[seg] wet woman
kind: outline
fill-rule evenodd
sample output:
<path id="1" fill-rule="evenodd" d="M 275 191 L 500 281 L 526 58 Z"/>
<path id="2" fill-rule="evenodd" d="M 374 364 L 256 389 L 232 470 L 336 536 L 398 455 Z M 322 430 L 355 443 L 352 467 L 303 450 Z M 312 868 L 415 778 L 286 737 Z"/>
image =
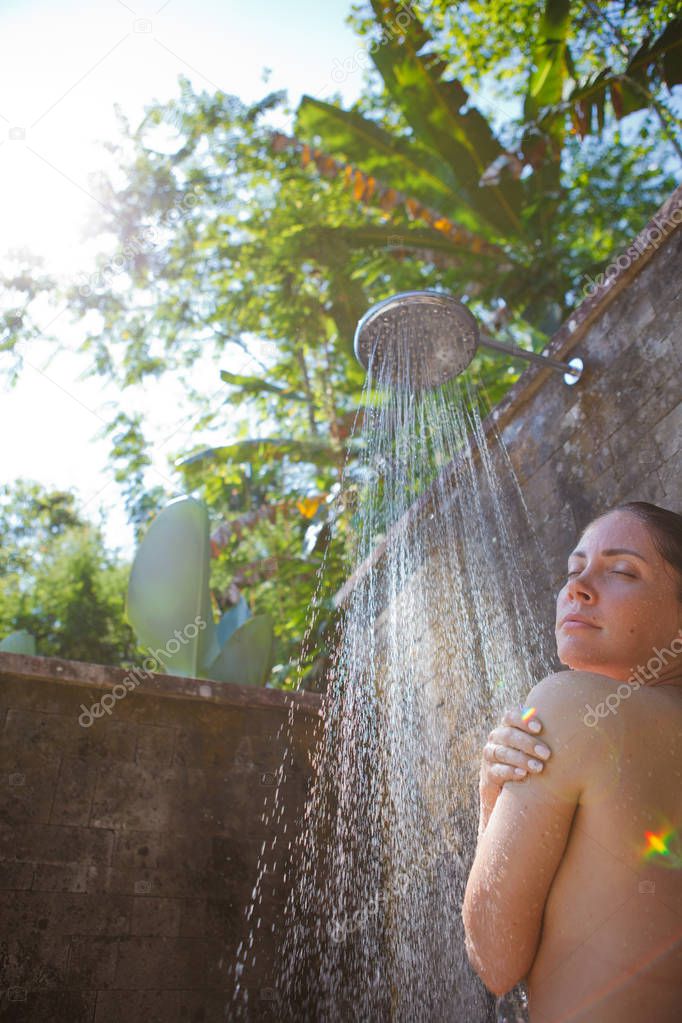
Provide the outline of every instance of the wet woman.
<path id="1" fill-rule="evenodd" d="M 488 738 L 481 761 L 479 841 L 464 900 L 463 915 L 470 961 L 490 990 L 500 996 L 525 979 L 531 1023 L 641 1023 L 673 1023 L 681 1017 L 682 985 L 682 516 L 647 502 L 632 502 L 616 507 L 587 524 L 569 557 L 566 583 L 557 596 L 555 631 L 558 657 L 571 670 L 554 673 L 533 687 L 523 703 L 533 714 L 510 708 Z"/>

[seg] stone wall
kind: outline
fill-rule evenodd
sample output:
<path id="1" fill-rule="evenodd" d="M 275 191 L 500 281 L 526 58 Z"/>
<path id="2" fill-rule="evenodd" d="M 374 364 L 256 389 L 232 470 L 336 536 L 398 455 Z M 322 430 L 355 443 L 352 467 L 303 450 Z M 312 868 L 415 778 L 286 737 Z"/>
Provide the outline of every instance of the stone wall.
<path id="1" fill-rule="evenodd" d="M 564 383 L 560 372 L 532 363 L 482 423 L 496 476 L 507 486 L 509 525 L 522 562 L 538 567 L 537 610 L 549 643 L 553 644 L 556 591 L 563 585 L 567 557 L 584 525 L 596 515 L 626 500 L 646 500 L 682 513 L 682 229 L 682 185 L 671 196 L 623 254 L 616 252 L 601 283 L 586 281 L 587 297 L 553 338 L 543 353 L 565 362 L 580 355 L 585 366 L 581 380 L 571 387 Z M 429 534 L 428 518 L 431 512 L 448 515 L 434 485 L 408 511 L 409 529 Z M 390 535 L 355 572 L 335 597 L 336 604 L 345 604 L 351 590 L 366 579 L 371 566 L 381 579 L 383 553 L 390 541 Z M 423 587 L 425 574 L 432 583 L 439 573 L 439 552 L 435 548 L 410 585 Z M 521 510 L 508 472 L 511 463 L 529 514 Z M 375 621 L 379 642 L 388 608 Z M 404 520 L 395 529 L 407 528 Z"/>
<path id="2" fill-rule="evenodd" d="M 60 660 L 0 653 L 1 777 L 0 899 L 1 1019 L 33 1023 L 168 1023 L 235 1019 L 231 1006 L 237 945 L 247 937 L 245 917 L 263 843 L 285 824 L 292 836 L 309 781 L 308 751 L 319 716 L 320 697 L 161 676 L 150 677 L 89 725 L 78 717 L 126 677 L 122 670 Z M 276 872 L 265 873 L 258 913 L 269 938 L 260 941 L 257 968 L 247 968 L 242 981 L 249 992 L 248 1020 L 276 1019 L 275 968 L 285 889 L 280 875 L 286 863 L 280 858 Z M 280 788 L 282 815 L 277 826 L 261 820 L 266 799 L 271 803 L 289 734 L 293 761 Z"/>

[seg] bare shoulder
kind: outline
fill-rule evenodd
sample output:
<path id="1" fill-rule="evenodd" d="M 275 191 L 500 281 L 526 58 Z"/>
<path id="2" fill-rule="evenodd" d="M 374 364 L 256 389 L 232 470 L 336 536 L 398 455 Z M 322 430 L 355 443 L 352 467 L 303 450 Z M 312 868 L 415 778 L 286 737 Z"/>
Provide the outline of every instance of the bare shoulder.
<path id="1" fill-rule="evenodd" d="M 607 735 L 609 730 L 595 710 L 615 689 L 617 683 L 609 677 L 594 672 L 568 669 L 549 674 L 538 682 L 526 696 L 526 705 L 535 707 L 536 716 L 540 718 L 551 746 L 553 735 L 555 744 L 570 745 L 587 753 Z"/>
<path id="2" fill-rule="evenodd" d="M 531 688 L 526 699 L 532 696 L 559 701 L 565 707 L 569 707 L 572 702 L 579 701 L 585 693 L 603 692 L 607 690 L 609 686 L 614 684 L 613 680 L 594 672 L 578 670 L 567 669 L 548 674 Z"/>
<path id="3" fill-rule="evenodd" d="M 525 704 L 535 708 L 535 716 L 540 719 L 543 727 L 539 737 L 544 738 L 552 751 L 552 759 L 548 765 L 547 776 L 532 779 L 555 795 L 574 796 L 577 802 L 584 803 L 592 798 L 597 776 L 601 777 L 604 767 L 608 768 L 612 750 L 621 744 L 613 732 L 621 727 L 618 716 L 610 715 L 607 722 L 590 710 L 604 701 L 615 682 L 608 677 L 587 671 L 565 670 L 552 673 L 539 681 L 527 694 Z"/>

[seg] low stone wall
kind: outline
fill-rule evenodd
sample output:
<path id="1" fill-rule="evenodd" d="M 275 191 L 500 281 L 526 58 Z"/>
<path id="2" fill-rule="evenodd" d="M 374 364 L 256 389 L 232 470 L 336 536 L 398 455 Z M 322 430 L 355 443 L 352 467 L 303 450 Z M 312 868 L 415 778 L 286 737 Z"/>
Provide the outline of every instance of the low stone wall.
<path id="1" fill-rule="evenodd" d="M 320 697 L 306 693 L 295 694 L 156 675 L 115 701 L 109 714 L 91 720 L 82 714 L 125 678 L 126 671 L 76 662 L 0 653 L 1 772 L 0 893 L 1 1019 L 34 1023 L 171 1023 L 194 1020 L 206 1023 L 235 1019 L 231 1007 L 237 946 L 248 934 L 245 917 L 263 844 L 286 824 L 288 836 L 293 836 L 309 782 L 308 752 L 319 717 Z M 268 937 L 260 940 L 256 967 L 247 962 L 242 983 L 249 991 L 249 1020 L 276 1020 L 275 971 L 285 889 L 280 875 L 287 865 L 281 856 L 275 871 L 265 873 L 258 913 Z M 292 763 L 280 788 L 282 815 L 277 825 L 261 820 L 266 800 L 271 801 L 289 734 Z"/>

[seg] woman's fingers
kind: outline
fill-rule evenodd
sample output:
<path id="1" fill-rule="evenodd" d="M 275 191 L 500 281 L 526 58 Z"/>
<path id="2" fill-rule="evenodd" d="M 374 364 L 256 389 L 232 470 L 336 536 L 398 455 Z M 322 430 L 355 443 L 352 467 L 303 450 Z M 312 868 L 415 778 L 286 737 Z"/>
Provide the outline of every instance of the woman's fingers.
<path id="1" fill-rule="evenodd" d="M 490 732 L 484 748 L 481 763 L 481 780 L 484 785 L 501 786 L 508 781 L 522 781 L 530 773 L 540 773 L 543 769 L 543 763 L 552 755 L 549 747 L 530 731 L 531 720 L 542 726 L 537 718 L 524 718 L 524 708 L 510 707 L 504 711 L 501 723 Z"/>
<path id="2" fill-rule="evenodd" d="M 508 748 L 526 754 L 526 759 L 531 758 L 542 761 L 548 759 L 551 754 L 551 750 L 545 742 L 527 731 L 528 722 L 524 721 L 521 711 L 507 710 L 503 717 L 503 724 L 497 726 L 489 733 L 488 740 L 490 744 Z M 502 760 L 507 760 L 503 754 L 495 759 Z"/>
<path id="3" fill-rule="evenodd" d="M 533 764 L 540 762 L 533 758 L 529 758 L 527 754 L 522 753 L 503 744 L 495 743 L 487 743 L 483 752 L 483 759 L 492 767 L 504 765 L 512 768 L 519 768 L 526 772 L 529 768 L 529 762 Z M 493 777 L 499 777 L 499 773 L 493 772 Z"/>
<path id="4" fill-rule="evenodd" d="M 507 781 L 522 781 L 528 776 L 528 772 L 522 768 L 517 768 L 504 764 L 498 763 L 496 764 L 491 764 L 489 768 L 489 772 L 492 778 L 500 785 Z"/>
<path id="5" fill-rule="evenodd" d="M 534 715 L 524 719 L 524 710 L 516 705 L 505 709 L 502 718 L 502 723 L 509 726 L 520 728 L 534 734 L 539 734 L 542 728 L 542 722 Z"/>

